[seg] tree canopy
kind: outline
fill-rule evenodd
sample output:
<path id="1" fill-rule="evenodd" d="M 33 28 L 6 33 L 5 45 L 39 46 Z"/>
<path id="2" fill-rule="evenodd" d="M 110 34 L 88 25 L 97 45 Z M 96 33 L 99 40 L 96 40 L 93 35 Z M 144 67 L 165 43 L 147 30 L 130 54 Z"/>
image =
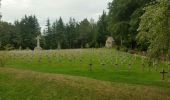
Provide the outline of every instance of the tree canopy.
<path id="1" fill-rule="evenodd" d="M 139 33 L 137 37 L 139 41 L 139 44 L 144 45 L 142 44 L 148 45 L 148 53 L 150 57 L 156 57 L 156 58 L 161 56 L 162 55 L 167 56 L 165 55 L 170 54 L 170 1 L 168 0 L 160 0 L 156 2 L 154 2 L 148 6 L 144 8 L 145 12 L 141 17 L 141 21 L 139 27 Z"/>
<path id="2" fill-rule="evenodd" d="M 33 49 L 36 45 L 35 36 L 42 34 L 41 45 L 44 49 L 57 49 L 78 48 L 101 47 L 105 47 L 105 42 L 108 36 L 112 36 L 116 43 L 116 45 L 132 49 L 136 49 L 144 51 L 147 51 L 149 56 L 158 58 L 162 55 L 165 56 L 169 54 L 170 55 L 170 12 L 170 0 L 114 0 L 108 4 L 108 13 L 104 11 L 99 17 L 98 21 L 94 21 L 94 19 L 90 19 L 90 20 L 86 18 L 81 21 L 78 21 L 72 17 L 68 22 L 64 22 L 62 18 L 57 19 L 53 22 L 50 21 L 50 19 L 47 19 L 46 24 L 46 28 L 41 32 L 40 26 L 35 15 L 31 16 L 26 15 L 20 20 L 16 20 L 13 24 L 2 21 L 0 23 L 0 49 L 16 49 L 20 48 L 24 49 L 28 48 Z"/>

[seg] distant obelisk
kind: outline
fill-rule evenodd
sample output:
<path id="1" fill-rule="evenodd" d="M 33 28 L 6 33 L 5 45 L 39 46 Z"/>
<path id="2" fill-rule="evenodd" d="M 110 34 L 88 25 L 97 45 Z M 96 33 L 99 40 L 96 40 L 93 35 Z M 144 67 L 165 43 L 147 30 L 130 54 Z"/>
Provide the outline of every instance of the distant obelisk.
<path id="1" fill-rule="evenodd" d="M 2 15 L 0 10 L 0 21 L 1 21 Z M 1 0 L 0 1 L 0 8 L 1 10 Z"/>

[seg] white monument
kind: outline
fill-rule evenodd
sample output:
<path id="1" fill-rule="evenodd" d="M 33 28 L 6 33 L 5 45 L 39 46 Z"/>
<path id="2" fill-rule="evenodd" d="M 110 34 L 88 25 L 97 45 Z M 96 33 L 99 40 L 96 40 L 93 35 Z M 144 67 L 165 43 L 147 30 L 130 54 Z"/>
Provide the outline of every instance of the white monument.
<path id="1" fill-rule="evenodd" d="M 39 36 L 36 37 L 37 43 L 37 47 L 34 48 L 34 50 L 42 50 L 42 48 L 40 46 L 40 41 L 41 37 Z"/>
<path id="2" fill-rule="evenodd" d="M 109 36 L 106 41 L 106 45 L 105 43 L 106 48 L 112 48 L 114 43 L 114 41 L 113 37 Z"/>

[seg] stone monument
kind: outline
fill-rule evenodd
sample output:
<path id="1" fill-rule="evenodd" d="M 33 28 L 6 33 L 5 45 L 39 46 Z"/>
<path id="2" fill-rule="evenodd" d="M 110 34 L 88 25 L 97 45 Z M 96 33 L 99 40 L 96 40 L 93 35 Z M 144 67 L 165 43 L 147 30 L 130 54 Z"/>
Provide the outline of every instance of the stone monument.
<path id="1" fill-rule="evenodd" d="M 36 37 L 37 43 L 37 47 L 34 48 L 34 50 L 42 50 L 42 48 L 40 46 L 40 41 L 41 37 L 39 36 Z"/>
<path id="2" fill-rule="evenodd" d="M 106 41 L 105 47 L 108 48 L 112 48 L 114 43 L 114 41 L 113 37 L 109 36 Z"/>

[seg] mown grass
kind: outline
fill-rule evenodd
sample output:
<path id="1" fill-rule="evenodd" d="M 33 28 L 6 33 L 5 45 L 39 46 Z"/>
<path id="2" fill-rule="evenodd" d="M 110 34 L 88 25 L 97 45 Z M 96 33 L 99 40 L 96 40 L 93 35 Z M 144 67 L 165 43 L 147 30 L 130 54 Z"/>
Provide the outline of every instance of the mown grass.
<path id="1" fill-rule="evenodd" d="M 10 56 L 11 59 L 6 66 L 8 67 L 20 69 L 31 70 L 41 72 L 64 74 L 78 76 L 82 76 L 100 80 L 115 82 L 120 83 L 137 84 L 142 85 L 155 86 L 159 87 L 170 88 L 170 77 L 168 77 L 169 74 L 166 75 L 166 80 L 162 81 L 162 76 L 161 78 L 160 70 L 161 72 L 163 67 L 167 72 L 168 68 L 165 63 L 161 62 L 157 65 L 157 70 L 155 70 L 155 67 L 151 65 L 147 66 L 147 59 L 145 62 L 145 68 L 143 69 L 141 62 L 141 56 L 137 56 L 117 51 L 113 49 L 110 50 L 106 49 L 79 49 L 77 50 L 66 50 L 46 51 L 36 52 L 26 51 L 22 51 L 10 52 L 11 58 Z M 92 71 L 89 71 L 89 64 L 92 63 Z M 129 68 L 129 63 L 132 63 L 131 68 L 130 70 Z M 102 66 L 102 64 L 103 63 L 106 65 Z M 118 63 L 118 66 L 114 65 Z"/>
<path id="2" fill-rule="evenodd" d="M 136 85 L 131 85 L 119 83 L 108 82 L 91 79 L 82 77 L 57 74 L 52 74 L 37 72 L 31 71 L 19 70 L 8 68 L 0 68 L 0 100 L 169 100 L 170 98 L 170 90 L 168 89 L 155 87 Z"/>

